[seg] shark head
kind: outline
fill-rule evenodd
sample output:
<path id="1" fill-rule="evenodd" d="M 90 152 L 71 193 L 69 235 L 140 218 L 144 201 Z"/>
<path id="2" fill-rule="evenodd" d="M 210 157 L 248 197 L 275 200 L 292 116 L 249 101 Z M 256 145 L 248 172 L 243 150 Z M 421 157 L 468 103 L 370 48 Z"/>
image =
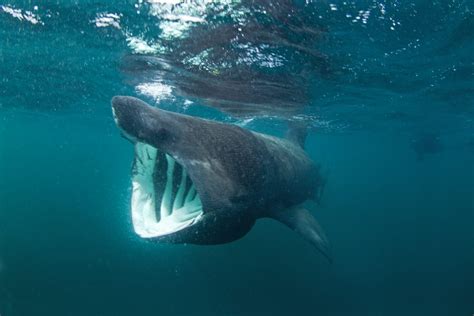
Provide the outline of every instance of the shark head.
<path id="1" fill-rule="evenodd" d="M 215 137 L 215 133 L 229 133 L 228 128 L 221 132 L 217 130 L 222 124 L 166 111 L 152 107 L 140 100 L 132 97 L 117 96 L 112 99 L 112 109 L 115 121 L 123 136 L 132 142 L 135 148 L 135 157 L 132 170 L 132 186 L 131 209 L 133 226 L 136 233 L 143 238 L 157 239 L 177 243 L 221 243 L 235 240 L 246 234 L 256 219 L 240 214 L 241 208 L 233 198 L 238 195 L 239 189 L 226 167 L 217 151 L 222 145 Z"/>

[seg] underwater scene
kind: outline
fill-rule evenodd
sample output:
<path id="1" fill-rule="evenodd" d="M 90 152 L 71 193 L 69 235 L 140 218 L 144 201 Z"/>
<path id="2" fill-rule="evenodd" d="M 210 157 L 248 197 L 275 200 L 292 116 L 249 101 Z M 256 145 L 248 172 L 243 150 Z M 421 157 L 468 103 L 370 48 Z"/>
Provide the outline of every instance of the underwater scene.
<path id="1" fill-rule="evenodd" d="M 0 316 L 133 316 L 137 315 L 196 316 L 299 315 L 356 316 L 470 316 L 474 314 L 474 6 L 473 0 L 346 1 L 304 0 L 128 0 L 124 1 L 88 0 L 0 0 Z"/>

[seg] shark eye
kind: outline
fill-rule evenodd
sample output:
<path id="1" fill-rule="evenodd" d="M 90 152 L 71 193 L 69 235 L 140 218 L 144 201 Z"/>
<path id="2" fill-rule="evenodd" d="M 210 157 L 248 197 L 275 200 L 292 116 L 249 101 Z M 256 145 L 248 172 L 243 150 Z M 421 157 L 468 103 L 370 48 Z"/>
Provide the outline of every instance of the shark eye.
<path id="1" fill-rule="evenodd" d="M 169 139 L 170 134 L 169 131 L 164 128 L 159 128 L 156 132 L 156 136 L 155 136 L 157 140 L 161 141 L 165 141 L 165 140 Z"/>

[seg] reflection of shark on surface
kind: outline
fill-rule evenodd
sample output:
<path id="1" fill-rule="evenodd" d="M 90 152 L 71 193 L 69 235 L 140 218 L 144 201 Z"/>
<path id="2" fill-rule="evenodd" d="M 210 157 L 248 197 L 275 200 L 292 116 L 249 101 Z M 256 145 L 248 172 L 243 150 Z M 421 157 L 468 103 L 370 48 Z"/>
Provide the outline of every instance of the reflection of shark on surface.
<path id="1" fill-rule="evenodd" d="M 422 161 L 426 155 L 431 155 L 439 153 L 444 150 L 444 146 L 441 140 L 439 135 L 435 133 L 423 133 L 411 141 L 411 147 L 415 152 L 417 156 L 417 160 Z"/>
<path id="2" fill-rule="evenodd" d="M 119 96 L 112 99 L 112 107 L 116 123 L 123 135 L 134 143 L 136 153 L 132 174 L 132 187 L 131 209 L 134 231 L 143 238 L 174 243 L 219 244 L 234 241 L 244 236 L 259 218 L 274 218 L 294 230 L 329 258 L 329 249 L 327 240 L 315 218 L 303 205 L 304 201 L 318 200 L 324 183 L 318 168 L 308 157 L 302 147 L 306 136 L 306 130 L 295 129 L 288 133 L 287 140 L 249 131 L 237 126 L 187 116 L 154 108 L 136 98 Z"/>
<path id="3" fill-rule="evenodd" d="M 173 92 L 186 98 L 204 100 L 205 104 L 235 116 L 245 116 L 259 114 L 281 115 L 285 116 L 299 111 L 311 101 L 311 83 L 330 74 L 328 58 L 318 49 L 327 31 L 313 18 L 301 12 L 311 9 L 307 6 L 301 6 L 287 0 L 276 1 L 243 1 L 239 4 L 232 4 L 234 12 L 242 12 L 242 16 L 227 16 L 225 21 L 208 20 L 204 23 L 194 23 L 183 36 L 170 38 L 159 38 L 158 43 L 162 49 L 156 52 L 138 53 L 125 56 L 122 60 L 121 69 L 129 75 L 130 82 L 137 84 L 160 82 L 172 87 Z M 210 4 L 208 9 L 221 13 L 218 5 Z M 266 12 L 262 16 L 259 12 Z"/>

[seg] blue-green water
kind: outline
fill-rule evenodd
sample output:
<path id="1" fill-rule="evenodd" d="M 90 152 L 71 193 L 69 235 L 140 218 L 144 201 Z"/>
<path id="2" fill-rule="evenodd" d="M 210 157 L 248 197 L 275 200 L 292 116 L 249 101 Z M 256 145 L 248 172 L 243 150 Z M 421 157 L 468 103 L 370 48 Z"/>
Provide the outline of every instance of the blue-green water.
<path id="1" fill-rule="evenodd" d="M 201 2 L 147 1 L 60 1 L 2 1 L 0 11 L 0 315 L 357 315 L 471 315 L 474 311 L 474 69 L 473 4 L 469 1 L 353 2 L 253 1 L 209 3 Z M 315 213 L 331 242 L 334 263 L 330 264 L 299 237 L 275 221 L 261 219 L 247 236 L 231 244 L 214 246 L 151 244 L 134 234 L 129 213 L 132 146 L 118 134 L 110 112 L 110 98 L 116 94 L 134 95 L 162 108 L 233 123 L 265 133 L 283 135 L 286 120 L 306 120 L 312 127 L 305 147 L 312 158 L 321 164 L 328 180 L 322 203 Z M 160 64 L 143 68 L 142 56 L 160 57 Z"/>

